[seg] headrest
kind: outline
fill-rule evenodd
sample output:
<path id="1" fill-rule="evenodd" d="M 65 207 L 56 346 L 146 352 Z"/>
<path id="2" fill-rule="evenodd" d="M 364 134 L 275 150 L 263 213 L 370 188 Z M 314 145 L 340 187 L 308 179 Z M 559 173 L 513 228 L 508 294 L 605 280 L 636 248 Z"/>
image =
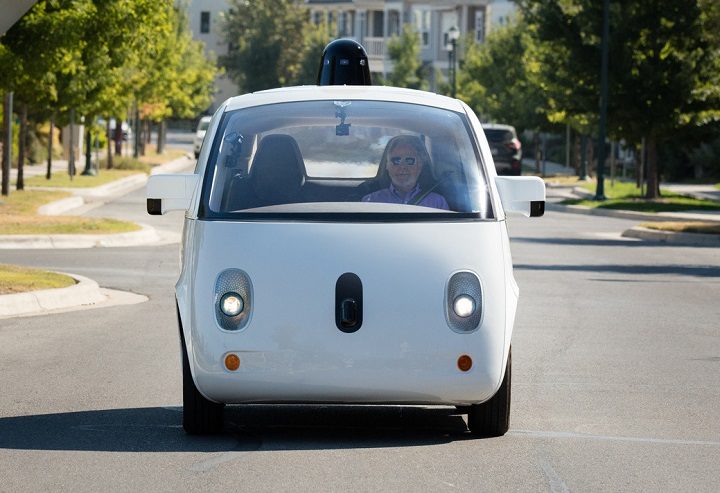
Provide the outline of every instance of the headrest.
<path id="1" fill-rule="evenodd" d="M 280 134 L 273 134 L 265 137 L 261 140 L 251 168 L 251 180 L 256 193 L 267 205 L 285 203 L 294 201 L 305 180 L 305 168 L 302 156 L 298 145 L 294 138 L 288 135 Z"/>

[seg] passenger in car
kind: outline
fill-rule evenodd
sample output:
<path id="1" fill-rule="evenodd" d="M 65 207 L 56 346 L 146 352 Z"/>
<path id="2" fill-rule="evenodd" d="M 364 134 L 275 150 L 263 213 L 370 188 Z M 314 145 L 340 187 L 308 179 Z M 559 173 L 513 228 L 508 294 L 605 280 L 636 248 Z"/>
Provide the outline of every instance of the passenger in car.
<path id="1" fill-rule="evenodd" d="M 389 186 L 368 194 L 362 197 L 362 202 L 378 202 L 415 205 L 439 209 L 450 210 L 445 198 L 441 195 L 432 191 L 432 187 L 427 185 L 421 186 L 419 179 L 423 171 L 430 172 L 432 164 L 428 153 L 422 141 L 417 137 L 410 135 L 401 135 L 395 137 L 388 142 L 384 156 L 384 163 L 381 163 L 381 174 L 386 172 L 390 179 Z"/>

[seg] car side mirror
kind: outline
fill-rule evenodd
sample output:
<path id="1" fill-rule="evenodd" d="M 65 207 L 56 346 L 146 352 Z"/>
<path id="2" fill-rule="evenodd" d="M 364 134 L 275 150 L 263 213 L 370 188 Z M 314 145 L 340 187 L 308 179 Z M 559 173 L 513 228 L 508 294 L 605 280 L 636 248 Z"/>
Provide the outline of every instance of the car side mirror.
<path id="1" fill-rule="evenodd" d="M 147 206 L 147 212 L 152 215 L 160 215 L 173 210 L 186 210 L 190 207 L 192 198 L 196 188 L 199 182 L 200 176 L 196 174 L 157 174 L 149 177 L 146 188 Z"/>
<path id="2" fill-rule="evenodd" d="M 502 205 L 506 213 L 518 213 L 528 217 L 538 217 L 544 215 L 545 205 L 545 183 L 541 178 L 533 176 L 522 176 L 518 177 L 504 176 L 496 176 L 495 181 L 500 197 Z"/>

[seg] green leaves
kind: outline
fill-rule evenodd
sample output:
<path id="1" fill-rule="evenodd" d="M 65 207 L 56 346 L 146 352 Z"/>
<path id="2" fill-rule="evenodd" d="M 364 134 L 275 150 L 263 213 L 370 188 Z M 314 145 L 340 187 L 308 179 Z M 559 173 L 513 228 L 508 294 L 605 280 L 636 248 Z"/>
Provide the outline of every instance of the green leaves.
<path id="1" fill-rule="evenodd" d="M 223 28 L 226 40 L 229 44 L 228 54 L 220 57 L 220 61 L 230 76 L 237 84 L 242 92 L 250 92 L 288 85 L 298 80 L 302 71 L 303 51 L 306 30 L 310 29 L 308 9 L 292 0 L 261 0 L 250 2 L 242 0 L 230 0 L 230 8 L 226 14 Z"/>
<path id="2" fill-rule="evenodd" d="M 0 39 L 0 61 L 5 69 L 0 76 L 0 88 L 15 91 L 17 100 L 29 104 L 36 113 L 56 112 L 61 123 L 70 107 L 87 116 L 124 114 L 133 99 L 153 106 L 151 117 L 160 118 L 171 115 L 173 103 L 178 102 L 178 114 L 193 116 L 206 108 L 210 102 L 212 81 L 217 71 L 212 61 L 204 59 L 200 45 L 192 40 L 182 9 L 176 8 L 174 0 L 39 0 L 27 14 Z"/>
<path id="3" fill-rule="evenodd" d="M 413 27 L 408 24 L 404 24 L 402 33 L 399 36 L 395 35 L 387 42 L 388 57 L 393 61 L 393 71 L 387 79 L 387 83 L 392 86 L 409 88 L 427 90 L 429 85 L 422 71 L 422 63 L 420 59 L 420 37 Z"/>

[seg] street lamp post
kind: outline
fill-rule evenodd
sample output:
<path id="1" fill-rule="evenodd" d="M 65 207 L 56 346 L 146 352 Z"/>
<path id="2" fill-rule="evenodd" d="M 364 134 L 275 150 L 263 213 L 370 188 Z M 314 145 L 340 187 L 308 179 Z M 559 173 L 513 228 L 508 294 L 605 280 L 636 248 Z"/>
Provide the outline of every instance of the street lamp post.
<path id="1" fill-rule="evenodd" d="M 601 47 L 601 88 L 598 149 L 597 183 L 595 199 L 601 201 L 606 199 L 604 192 L 604 169 L 606 154 L 605 146 L 608 96 L 608 54 L 609 32 L 609 0 L 604 0 L 603 7 L 603 17 Z"/>
<path id="2" fill-rule="evenodd" d="M 456 98 L 456 69 L 457 47 L 457 41 L 460 35 L 459 29 L 453 25 L 448 31 L 447 35 L 449 43 L 446 45 L 446 49 L 449 53 L 449 72 L 451 88 L 451 94 L 452 98 Z"/>

